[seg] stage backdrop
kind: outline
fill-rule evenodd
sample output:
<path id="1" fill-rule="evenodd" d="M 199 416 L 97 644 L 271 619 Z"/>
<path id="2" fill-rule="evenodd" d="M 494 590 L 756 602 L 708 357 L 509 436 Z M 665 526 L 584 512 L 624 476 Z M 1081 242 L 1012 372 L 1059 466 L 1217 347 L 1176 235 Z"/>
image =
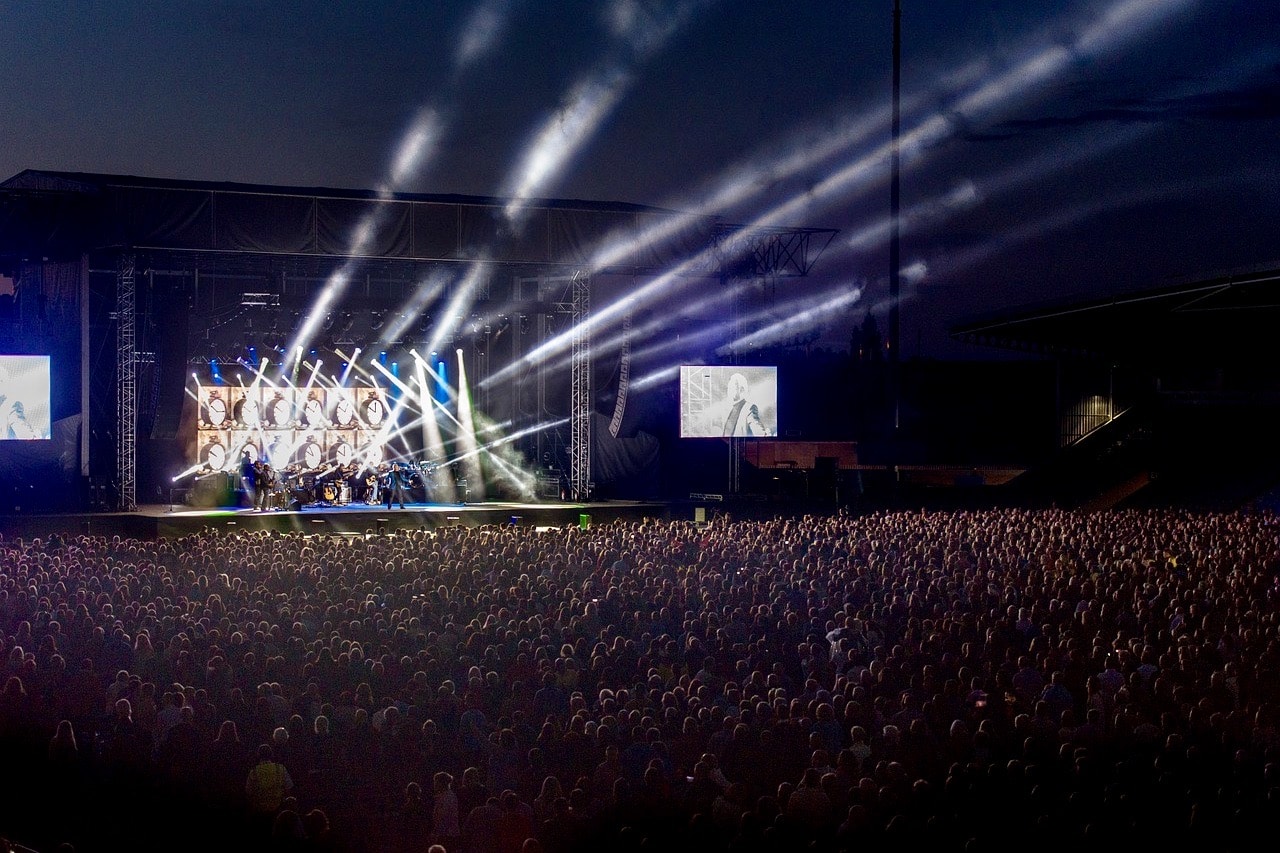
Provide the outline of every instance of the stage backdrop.
<path id="1" fill-rule="evenodd" d="M 196 385 L 199 412 L 196 424 L 196 456 L 189 463 L 201 472 L 237 472 L 246 453 L 252 462 L 262 458 L 279 470 L 294 465 L 310 469 L 345 465 L 354 461 L 362 467 L 375 468 L 387 454 L 385 445 L 392 428 L 393 411 L 384 389 L 370 388 L 340 389 L 313 389 L 233 387 L 222 385 Z"/>

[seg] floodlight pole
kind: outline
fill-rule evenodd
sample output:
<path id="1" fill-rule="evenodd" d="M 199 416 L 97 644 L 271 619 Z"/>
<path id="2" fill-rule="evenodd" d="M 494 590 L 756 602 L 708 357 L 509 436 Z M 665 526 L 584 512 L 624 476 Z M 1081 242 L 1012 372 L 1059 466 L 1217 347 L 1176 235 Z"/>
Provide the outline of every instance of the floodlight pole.
<path id="1" fill-rule="evenodd" d="M 730 452 L 729 461 L 728 494 L 734 497 L 739 496 L 741 484 L 741 439 L 731 434 L 729 438 Z M 735 345 L 731 353 L 731 363 L 737 365 L 737 354 L 736 343 L 739 337 L 738 312 L 738 297 L 736 291 L 730 291 L 730 329 L 731 339 Z M 725 263 L 722 257 L 721 262 L 720 282 L 722 291 L 729 287 L 729 277 Z"/>
<path id="2" fill-rule="evenodd" d="M 889 255 L 890 277 L 889 340 L 890 381 L 893 412 L 893 431 L 895 440 L 900 426 L 899 358 L 900 342 L 900 248 L 899 244 L 900 182 L 900 90 L 901 38 L 901 0 L 894 0 L 893 25 L 892 74 L 892 120 L 890 210 L 890 232 Z"/>

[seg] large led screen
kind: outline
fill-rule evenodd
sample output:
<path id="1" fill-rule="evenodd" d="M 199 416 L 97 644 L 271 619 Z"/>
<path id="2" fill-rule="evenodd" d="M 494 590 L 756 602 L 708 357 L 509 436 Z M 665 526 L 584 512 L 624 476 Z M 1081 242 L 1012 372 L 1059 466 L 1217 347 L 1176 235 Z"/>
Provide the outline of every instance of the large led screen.
<path id="1" fill-rule="evenodd" d="M 202 470 L 236 472 L 244 465 L 246 455 L 251 462 L 263 459 L 278 469 L 294 467 L 310 470 L 339 467 L 354 463 L 373 469 L 384 460 L 384 446 L 393 430 L 393 413 L 384 388 L 362 388 L 351 389 L 315 388 L 236 387 L 197 384 L 194 394 L 199 403 L 195 463 Z"/>
<path id="2" fill-rule="evenodd" d="M 39 440 L 51 438 L 51 409 L 50 356 L 12 355 L 0 355 L 0 440 Z"/>
<path id="3" fill-rule="evenodd" d="M 778 432 L 777 396 L 778 392 L 778 372 L 776 366 L 693 365 L 680 368 L 680 434 L 682 438 L 737 437 L 763 438 L 776 436 Z"/>

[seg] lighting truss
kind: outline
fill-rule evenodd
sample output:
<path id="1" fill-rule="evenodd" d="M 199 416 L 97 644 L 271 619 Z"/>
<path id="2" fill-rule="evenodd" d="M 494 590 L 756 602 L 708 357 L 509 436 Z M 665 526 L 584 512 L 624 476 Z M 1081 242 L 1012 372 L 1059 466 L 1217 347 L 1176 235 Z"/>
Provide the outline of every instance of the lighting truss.
<path id="1" fill-rule="evenodd" d="M 808 275 L 813 265 L 835 236 L 837 229 L 763 227 L 746 229 L 722 223 L 715 226 L 712 241 L 721 263 L 732 266 L 745 276 L 757 277 L 768 276 L 797 277 Z"/>
<path id="2" fill-rule="evenodd" d="M 136 507 L 136 365 L 137 361 L 136 340 L 136 259 L 132 253 L 121 254 L 117 274 L 116 312 L 117 318 L 117 402 L 118 422 L 117 445 L 117 471 L 120 488 L 119 497 L 121 511 L 134 511 Z"/>

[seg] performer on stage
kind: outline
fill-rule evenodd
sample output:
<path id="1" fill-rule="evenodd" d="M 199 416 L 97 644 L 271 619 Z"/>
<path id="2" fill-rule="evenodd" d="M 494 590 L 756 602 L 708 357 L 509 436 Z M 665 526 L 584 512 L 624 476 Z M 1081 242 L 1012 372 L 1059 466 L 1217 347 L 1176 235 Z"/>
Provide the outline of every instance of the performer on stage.
<path id="1" fill-rule="evenodd" d="M 358 475 L 358 464 L 352 459 L 339 467 L 339 475 L 340 503 L 350 503 L 358 492 L 360 481 Z"/>
<path id="2" fill-rule="evenodd" d="M 269 508 L 269 500 L 271 489 L 271 481 L 274 476 L 270 464 L 263 460 L 259 460 L 254 466 L 254 481 L 255 509 L 261 511 Z"/>
<path id="3" fill-rule="evenodd" d="M 394 501 L 402 510 L 405 506 L 405 498 L 407 490 L 407 474 L 398 463 L 389 465 L 382 484 L 384 491 L 385 507 L 390 509 Z"/>
<path id="4" fill-rule="evenodd" d="M 257 465 L 249 449 L 245 448 L 241 453 L 240 465 L 241 487 L 246 495 L 254 495 L 256 504 L 256 485 Z"/>

